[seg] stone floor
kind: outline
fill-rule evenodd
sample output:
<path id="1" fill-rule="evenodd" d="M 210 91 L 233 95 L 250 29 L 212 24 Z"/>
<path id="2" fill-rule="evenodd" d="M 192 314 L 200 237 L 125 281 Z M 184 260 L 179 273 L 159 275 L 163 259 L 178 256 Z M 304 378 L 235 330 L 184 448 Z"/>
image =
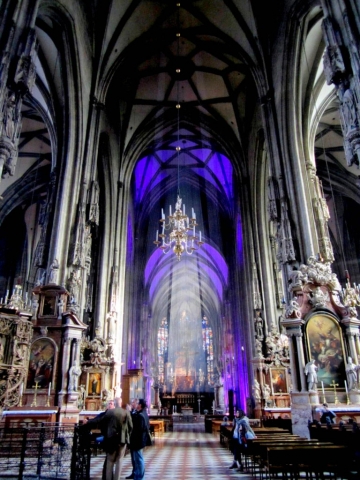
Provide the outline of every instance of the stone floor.
<path id="1" fill-rule="evenodd" d="M 156 438 L 155 445 L 144 450 L 145 463 L 146 467 L 145 480 L 183 480 L 204 479 L 211 480 L 244 478 L 244 480 L 254 478 L 250 475 L 228 469 L 232 462 L 232 454 L 219 443 L 219 437 L 205 432 L 203 423 L 179 424 L 174 425 L 174 432 L 167 432 Z M 104 456 L 100 455 L 92 458 L 91 467 L 91 480 L 101 479 L 101 475 Z M 131 473 L 131 460 L 128 454 L 124 459 L 122 469 L 122 479 Z"/>

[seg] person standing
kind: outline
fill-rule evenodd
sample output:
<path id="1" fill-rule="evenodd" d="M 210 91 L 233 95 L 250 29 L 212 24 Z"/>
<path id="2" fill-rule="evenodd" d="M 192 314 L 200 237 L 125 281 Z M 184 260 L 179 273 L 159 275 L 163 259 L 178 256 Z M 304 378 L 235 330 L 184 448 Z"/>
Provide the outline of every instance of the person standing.
<path id="1" fill-rule="evenodd" d="M 150 427 L 148 415 L 146 411 L 146 401 L 143 399 L 139 399 L 136 409 L 138 411 L 133 416 L 133 430 L 130 439 L 130 448 L 134 466 L 134 480 L 143 480 L 145 473 L 145 463 L 143 455 L 143 449 L 147 443 L 149 427 Z"/>
<path id="2" fill-rule="evenodd" d="M 133 419 L 133 415 L 137 414 L 137 408 L 138 400 L 137 398 L 133 398 L 130 403 L 130 406 L 128 406 Z M 135 467 L 134 462 L 134 458 L 133 451 L 130 449 L 131 460 L 132 464 L 132 470 L 131 474 L 126 477 L 127 480 L 130 479 L 134 479 L 134 471 Z"/>
<path id="3" fill-rule="evenodd" d="M 87 429 L 95 429 L 100 427 L 99 422 L 103 418 L 107 411 L 115 408 L 115 400 L 109 400 L 107 404 L 107 409 L 99 414 L 95 417 L 86 421 L 85 424 Z M 96 437 L 96 443 L 102 450 L 104 447 L 104 440 L 106 432 L 106 425 L 102 425 L 101 436 Z M 106 457 L 103 465 L 102 476 L 102 480 L 106 480 Z"/>
<path id="4" fill-rule="evenodd" d="M 251 436 L 251 438 L 255 438 L 255 434 L 252 429 L 249 422 L 248 418 L 243 410 L 239 409 L 236 412 L 233 422 L 233 449 L 234 459 L 233 463 L 229 468 L 231 469 L 238 468 L 238 471 L 243 472 L 244 468 L 242 462 L 242 453 L 246 445 L 247 439 L 247 435 Z"/>
<path id="5" fill-rule="evenodd" d="M 121 407 L 121 398 L 115 398 L 115 409 L 107 410 L 104 416 L 99 420 L 99 426 L 102 432 L 104 432 L 104 449 L 106 453 L 106 459 L 105 480 L 120 480 L 121 470 L 121 461 L 125 454 L 126 446 L 129 443 L 133 428 L 133 424 L 130 412 L 122 408 Z"/>

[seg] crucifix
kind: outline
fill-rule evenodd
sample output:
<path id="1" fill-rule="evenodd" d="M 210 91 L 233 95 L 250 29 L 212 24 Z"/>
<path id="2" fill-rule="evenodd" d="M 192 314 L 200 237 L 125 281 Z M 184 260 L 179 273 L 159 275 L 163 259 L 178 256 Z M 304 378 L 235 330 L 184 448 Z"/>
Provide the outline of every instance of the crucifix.
<path id="1" fill-rule="evenodd" d="M 35 389 L 33 401 L 31 404 L 31 407 L 36 407 L 37 405 L 37 393 L 39 382 L 37 381 L 35 381 L 35 385 L 31 387 L 34 389 Z"/>
<path id="2" fill-rule="evenodd" d="M 336 389 L 337 386 L 339 386 L 339 384 L 335 383 L 335 380 L 332 380 L 332 383 L 329 385 L 334 388 L 334 401 L 335 405 L 338 405 L 339 403 L 337 396 Z"/>

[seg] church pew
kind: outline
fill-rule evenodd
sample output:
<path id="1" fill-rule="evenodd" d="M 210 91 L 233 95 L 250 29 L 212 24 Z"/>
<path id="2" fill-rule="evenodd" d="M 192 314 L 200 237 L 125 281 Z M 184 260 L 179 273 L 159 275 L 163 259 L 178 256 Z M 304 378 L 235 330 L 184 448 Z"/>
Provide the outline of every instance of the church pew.
<path id="1" fill-rule="evenodd" d="M 335 478 L 347 478 L 349 462 L 348 450 L 344 446 L 334 445 L 315 445 L 311 444 L 301 445 L 297 444 L 283 446 L 267 447 L 265 456 L 260 473 L 260 478 L 270 479 L 281 474 L 283 478 L 298 479 L 301 473 L 305 473 L 306 478 L 327 479 L 331 474 Z"/>

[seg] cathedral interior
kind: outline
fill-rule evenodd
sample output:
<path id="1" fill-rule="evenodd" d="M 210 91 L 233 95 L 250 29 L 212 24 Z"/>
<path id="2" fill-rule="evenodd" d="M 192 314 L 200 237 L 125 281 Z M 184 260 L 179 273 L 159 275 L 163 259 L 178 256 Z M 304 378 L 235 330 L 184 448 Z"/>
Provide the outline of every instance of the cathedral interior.
<path id="1" fill-rule="evenodd" d="M 360 242 L 359 228 L 360 204 L 360 6 L 356 0 L 285 0 L 281 3 L 251 0 L 3 0 L 0 5 L 0 400 L 1 410 L 55 407 L 58 420 L 70 415 L 77 420 L 83 410 L 101 411 L 109 398 L 121 395 L 126 403 L 131 397 L 144 398 L 155 408 L 174 413 L 188 407 L 198 412 L 228 413 L 241 406 L 254 418 L 273 415 L 291 419 L 295 431 L 302 433 L 324 398 L 346 416 L 360 410 L 359 370 Z"/>

